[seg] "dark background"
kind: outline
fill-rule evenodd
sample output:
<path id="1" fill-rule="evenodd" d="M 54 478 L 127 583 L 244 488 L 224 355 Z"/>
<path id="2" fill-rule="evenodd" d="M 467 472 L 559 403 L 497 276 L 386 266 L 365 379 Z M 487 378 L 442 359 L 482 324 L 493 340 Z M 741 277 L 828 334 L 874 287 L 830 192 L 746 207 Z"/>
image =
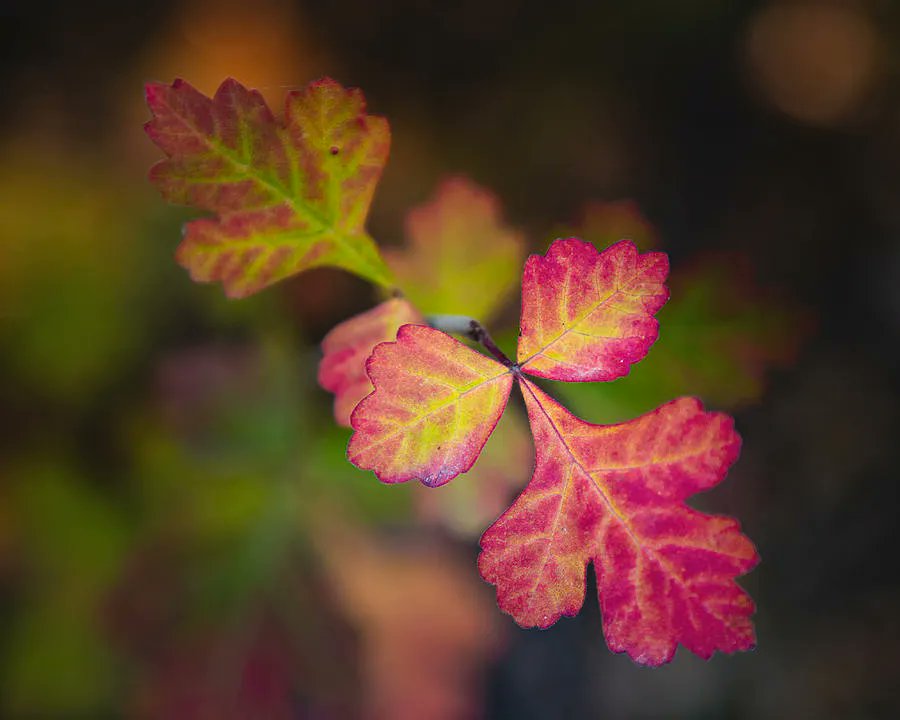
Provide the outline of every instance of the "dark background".
<path id="1" fill-rule="evenodd" d="M 158 153 L 143 135 L 142 83 L 183 77 L 208 94 L 229 74 L 259 89 L 276 108 L 284 93 L 326 73 L 365 91 L 371 110 L 392 122 L 393 152 L 370 216 L 369 231 L 384 244 L 399 243 L 405 209 L 424 200 L 446 173 L 464 173 L 499 194 L 509 219 L 542 251 L 559 225 L 573 222 L 586 200 L 633 198 L 656 227 L 674 268 L 708 252 L 737 252 L 754 267 L 756 281 L 803 309 L 793 361 L 766 373 L 765 392 L 734 409 L 745 449 L 728 482 L 703 502 L 739 517 L 764 561 L 744 582 L 758 603 L 759 648 L 751 653 L 702 661 L 681 650 L 673 665 L 651 672 L 607 651 L 592 590 L 580 616 L 542 632 L 519 630 L 495 609 L 497 648 L 441 667 L 472 695 L 470 704 L 442 716 L 518 718 L 766 717 L 887 718 L 900 712 L 897 492 L 900 301 L 900 5 L 892 2 L 567 2 L 287 2 L 28 3 L 6 0 L 0 8 L 0 294 L 0 370 L 0 596 L 1 706 L 8 717 L 213 717 L 203 699 L 155 707 L 145 696 L 167 692 L 208 657 L 193 649 L 173 659 L 168 652 L 203 621 L 158 624 L 158 615 L 182 612 L 170 593 L 148 610 L 132 599 L 190 582 L 207 556 L 159 520 L 181 503 L 179 489 L 208 475 L 201 465 L 162 464 L 147 437 L 167 433 L 207 450 L 204 463 L 234 436 L 215 434 L 183 404 L 215 375 L 215 393 L 248 397 L 239 349 L 266 347 L 267 339 L 289 337 L 288 382 L 301 383 L 306 410 L 284 426 L 305 437 L 330 420 L 327 397 L 313 386 L 316 345 L 330 326 L 372 303 L 367 286 L 333 271 L 317 271 L 241 304 L 221 301 L 219 288 L 194 286 L 171 258 L 186 211 L 166 207 L 144 177 Z M 341 616 L 330 631 L 320 611 L 333 605 L 327 590 L 300 614 L 321 633 L 303 637 L 304 659 L 275 654 L 296 680 L 289 703 L 256 717 L 403 716 L 371 708 L 359 646 L 368 621 Z M 421 542 L 407 517 L 364 511 L 365 532 Z M 329 586 L 308 547 L 297 587 Z M 163 496 L 144 488 L 147 465 L 172 482 Z M 451 542 L 474 577 L 475 543 Z M 245 442 L 248 463 L 271 444 Z M 341 468 L 339 437 L 329 447 L 332 467 Z M 236 531 L 223 562 L 246 543 Z M 315 686 L 339 687 L 325 702 Z M 85 599 L 58 607 L 68 592 Z M 198 645 L 217 641 L 214 626 Z M 401 607 L 394 635 L 404 634 Z"/>

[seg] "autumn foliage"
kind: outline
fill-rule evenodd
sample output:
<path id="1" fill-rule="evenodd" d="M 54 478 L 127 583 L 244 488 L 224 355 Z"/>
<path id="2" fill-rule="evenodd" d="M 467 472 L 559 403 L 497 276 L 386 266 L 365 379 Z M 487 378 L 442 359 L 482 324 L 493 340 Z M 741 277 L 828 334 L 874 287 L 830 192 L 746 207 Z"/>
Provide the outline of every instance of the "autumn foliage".
<path id="1" fill-rule="evenodd" d="M 504 223 L 496 196 L 460 177 L 443 184 L 431 201 L 409 213 L 407 247 L 383 255 L 365 229 L 365 218 L 389 150 L 389 130 L 385 120 L 366 114 L 363 96 L 326 78 L 287 96 L 283 115 L 276 118 L 260 95 L 228 79 L 211 100 L 184 83 L 147 86 L 147 99 L 154 115 L 146 130 L 168 157 L 152 168 L 151 177 L 166 199 L 207 210 L 213 217 L 190 221 L 176 257 L 196 281 L 220 281 L 230 297 L 243 297 L 309 268 L 328 264 L 358 274 L 393 295 L 373 309 L 339 324 L 324 340 L 318 382 L 335 395 L 335 420 L 354 428 L 346 456 L 387 484 L 416 480 L 433 489 L 472 469 L 505 409 L 514 384 L 523 396 L 536 452 L 533 476 L 521 494 L 481 537 L 481 577 L 496 586 L 498 605 L 524 627 L 544 627 L 578 612 L 585 598 L 587 564 L 593 563 L 608 647 L 651 667 L 670 661 L 679 643 L 702 657 L 754 647 L 753 602 L 734 580 L 758 564 L 757 552 L 734 519 L 702 513 L 685 504 L 692 495 L 718 485 L 738 456 L 741 442 L 728 415 L 705 411 L 697 398 L 679 398 L 633 420 L 598 426 L 576 417 L 538 385 L 535 378 L 572 383 L 605 382 L 622 378 L 646 356 L 660 333 L 656 315 L 669 298 L 667 255 L 641 251 L 626 239 L 601 250 L 578 238 L 560 239 L 526 260 L 521 285 L 520 333 L 514 361 L 499 349 L 479 322 L 493 316 L 513 291 L 524 254 L 522 234 Z M 445 333 L 442 328 L 481 342 L 489 355 Z M 477 315 L 466 327 L 434 313 Z"/>

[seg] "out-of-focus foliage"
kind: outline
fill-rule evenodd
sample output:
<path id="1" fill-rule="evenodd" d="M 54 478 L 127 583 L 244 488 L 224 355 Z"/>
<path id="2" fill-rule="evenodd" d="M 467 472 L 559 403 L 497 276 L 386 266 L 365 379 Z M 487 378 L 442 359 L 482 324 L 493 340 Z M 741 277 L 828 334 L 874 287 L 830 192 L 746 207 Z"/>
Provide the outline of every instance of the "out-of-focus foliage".
<path id="1" fill-rule="evenodd" d="M 102 175 L 105 171 L 89 154 L 54 156 L 41 147 L 25 145 L 4 150 L 0 173 L 0 344 L 4 371 L 27 385 L 30 392 L 48 397 L 66 397 L 72 403 L 85 402 L 91 394 L 109 386 L 145 346 L 143 329 L 133 320 L 157 273 L 144 246 L 134 234 L 147 231 L 134 225 L 134 214 L 140 211 L 138 190 L 132 182 L 118 188 Z"/>
<path id="2" fill-rule="evenodd" d="M 758 286 L 748 260 L 737 254 L 718 253 L 705 255 L 675 268 L 669 281 L 670 299 L 659 313 L 660 335 L 652 350 L 642 362 L 632 367 L 628 376 L 612 384 L 577 386 L 562 384 L 555 387 L 572 407 L 586 418 L 599 422 L 616 422 L 647 412 L 678 395 L 696 395 L 717 408 L 734 408 L 758 400 L 764 391 L 766 374 L 773 368 L 791 366 L 811 330 L 812 322 L 809 312 L 779 294 Z M 594 214 L 594 220 L 585 227 L 585 237 L 601 248 L 610 231 Z M 619 218 L 611 214 L 607 218 L 613 227 L 619 227 Z M 644 220 L 632 223 L 634 227 L 651 226 Z M 645 237 L 652 238 L 656 235 L 650 230 Z"/>
<path id="3" fill-rule="evenodd" d="M 595 421 L 615 421 L 650 410 L 666 398 L 682 394 L 698 395 L 717 408 L 729 408 L 757 400 L 763 391 L 766 369 L 789 365 L 793 360 L 806 332 L 801 315 L 773 301 L 754 302 L 734 291 L 737 283 L 735 263 L 714 258 L 698 265 L 690 281 L 682 285 L 684 295 L 673 289 L 673 300 L 660 314 L 660 324 L 665 328 L 652 352 L 623 379 L 610 386 L 587 386 L 582 393 L 560 384 L 559 391 L 581 413 Z M 673 288 L 680 283 L 681 277 L 674 279 Z"/>
<path id="4" fill-rule="evenodd" d="M 71 458 L 36 456 L 6 471 L 16 480 L 6 500 L 16 513 L 13 529 L 15 559 L 10 569 L 13 578 L 19 578 L 18 593 L 21 601 L 8 619 L 12 627 L 4 642 L 2 666 L 5 687 L 0 707 L 13 716 L 42 715 L 91 714 L 105 710 L 120 681 L 118 658 L 104 638 L 102 616 L 106 590 L 115 582 L 132 537 L 127 515 L 108 497 L 75 472 Z"/>
<path id="5" fill-rule="evenodd" d="M 424 717 L 450 720 L 480 715 L 479 687 L 463 669 L 481 671 L 495 650 L 499 631 L 489 595 L 471 572 L 468 560 L 444 544 L 416 542 L 417 538 L 400 536 L 393 542 L 375 542 L 358 534 L 323 529 L 319 537 L 326 564 L 335 580 L 338 600 L 349 617 L 365 630 L 361 636 L 362 687 L 367 701 L 366 716 L 415 720 Z"/>
<path id="6" fill-rule="evenodd" d="M 576 223 L 571 226 L 562 226 L 553 233 L 558 237 L 577 236 L 590 241 L 600 248 L 609 246 L 623 239 L 629 239 L 643 252 L 662 249 L 661 241 L 655 228 L 641 212 L 637 203 L 632 200 L 618 201 L 591 201 L 585 204 Z"/>
<path id="7" fill-rule="evenodd" d="M 386 260 L 394 272 L 400 289 L 423 314 L 444 313 L 468 315 L 482 322 L 492 319 L 518 285 L 524 253 L 523 234 L 505 225 L 499 200 L 492 192 L 463 177 L 445 179 L 427 203 L 410 210 L 405 219 L 409 248 L 391 249 L 386 252 Z"/>
<path id="8" fill-rule="evenodd" d="M 373 387 L 366 371 L 366 362 L 377 344 L 394 340 L 400 327 L 409 323 L 422 323 L 422 317 L 418 310 L 404 298 L 391 298 L 368 311 L 355 316 L 337 325 L 326 335 L 321 344 L 323 356 L 319 366 L 318 381 L 323 388 L 335 394 L 334 414 L 337 424 L 350 427 L 350 415 L 360 400 L 371 392 Z"/>

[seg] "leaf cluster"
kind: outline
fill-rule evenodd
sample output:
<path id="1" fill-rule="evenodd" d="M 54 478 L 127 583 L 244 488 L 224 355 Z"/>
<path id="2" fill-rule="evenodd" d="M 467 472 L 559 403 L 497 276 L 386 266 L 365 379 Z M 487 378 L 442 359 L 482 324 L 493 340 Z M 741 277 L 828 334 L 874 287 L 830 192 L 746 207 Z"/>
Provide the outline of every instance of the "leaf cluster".
<path id="1" fill-rule="evenodd" d="M 324 340 L 319 384 L 335 394 L 335 420 L 354 429 L 347 452 L 349 460 L 389 484 L 414 480 L 434 489 L 471 470 L 504 411 L 514 383 L 524 398 L 536 452 L 534 475 L 520 496 L 481 536 L 480 573 L 497 588 L 498 604 L 522 626 L 548 627 L 560 617 L 577 613 L 584 601 L 586 565 L 594 563 L 605 634 L 609 647 L 649 666 L 669 662 L 680 643 L 703 657 L 754 647 L 753 602 L 734 580 L 759 562 L 755 549 L 732 518 L 704 514 L 684 504 L 688 496 L 719 484 L 739 454 L 740 442 L 729 416 L 705 411 L 698 399 L 684 398 L 668 402 L 640 417 L 613 425 L 593 425 L 575 416 L 543 390 L 535 379 L 579 383 L 609 382 L 623 377 L 645 356 L 659 335 L 656 314 L 668 300 L 668 260 L 662 252 L 640 253 L 632 241 L 621 241 L 600 252 L 592 244 L 575 238 L 555 241 L 545 254 L 527 258 L 521 285 L 521 324 L 515 361 L 505 356 L 478 321 L 443 313 L 490 318 L 513 292 L 524 253 L 522 234 L 504 225 L 496 196 L 459 177 L 443 183 L 431 202 L 409 213 L 407 248 L 382 254 L 365 229 L 366 215 L 388 154 L 390 135 L 386 120 L 366 113 L 363 95 L 326 78 L 287 96 L 282 117 L 276 117 L 259 94 L 229 79 L 208 99 L 183 81 L 146 88 L 153 118 L 145 128 L 167 157 L 151 169 L 151 178 L 166 199 L 206 210 L 214 215 L 189 222 L 176 256 L 197 281 L 220 281 L 230 297 L 244 297 L 309 268 L 330 264 L 374 282 L 393 297 L 333 329 Z M 491 357 L 459 341 L 442 329 L 479 340 Z"/>

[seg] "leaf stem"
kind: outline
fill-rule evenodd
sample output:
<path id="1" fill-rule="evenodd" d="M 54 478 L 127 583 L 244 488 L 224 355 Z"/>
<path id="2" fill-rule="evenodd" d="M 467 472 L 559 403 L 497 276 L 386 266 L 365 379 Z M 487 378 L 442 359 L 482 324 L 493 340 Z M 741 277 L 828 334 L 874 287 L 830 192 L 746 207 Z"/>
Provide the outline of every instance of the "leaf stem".
<path id="1" fill-rule="evenodd" d="M 505 366 L 513 370 L 517 369 L 516 364 L 497 346 L 484 326 L 476 320 L 470 317 L 462 315 L 430 315 L 425 318 L 428 325 L 443 332 L 465 336 L 481 344 L 500 362 Z"/>

